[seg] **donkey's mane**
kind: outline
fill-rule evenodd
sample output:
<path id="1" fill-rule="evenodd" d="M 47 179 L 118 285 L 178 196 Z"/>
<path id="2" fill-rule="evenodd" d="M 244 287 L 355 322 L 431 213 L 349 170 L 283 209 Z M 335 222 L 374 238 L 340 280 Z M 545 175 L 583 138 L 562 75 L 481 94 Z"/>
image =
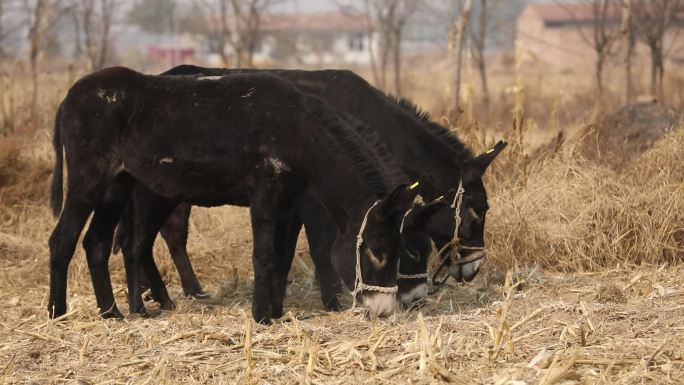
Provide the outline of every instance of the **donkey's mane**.
<path id="1" fill-rule="evenodd" d="M 416 103 L 409 99 L 389 94 L 385 94 L 386 98 L 400 107 L 404 111 L 410 114 L 422 123 L 421 126 L 426 129 L 429 133 L 446 143 L 455 153 L 465 155 L 465 158 L 472 158 L 472 153 L 460 139 L 451 131 L 445 127 L 431 120 L 430 115 L 427 111 L 421 109 Z"/>
<path id="2" fill-rule="evenodd" d="M 345 114 L 341 114 L 344 120 L 347 121 L 352 129 L 352 133 L 358 135 L 360 142 L 369 149 L 370 156 L 372 156 L 375 162 L 380 166 L 386 180 L 390 182 L 392 188 L 408 181 L 389 149 L 387 145 L 383 141 L 377 131 L 364 124 L 357 119 Z"/>
<path id="3" fill-rule="evenodd" d="M 385 197 L 389 192 L 389 184 L 379 165 L 373 158 L 368 147 L 356 133 L 359 132 L 360 123 L 354 121 L 349 119 L 343 119 L 332 111 L 326 102 L 319 98 L 307 93 L 304 97 L 307 106 L 316 120 L 342 149 L 344 154 L 350 159 L 355 170 L 362 178 L 370 190 L 378 197 Z"/>

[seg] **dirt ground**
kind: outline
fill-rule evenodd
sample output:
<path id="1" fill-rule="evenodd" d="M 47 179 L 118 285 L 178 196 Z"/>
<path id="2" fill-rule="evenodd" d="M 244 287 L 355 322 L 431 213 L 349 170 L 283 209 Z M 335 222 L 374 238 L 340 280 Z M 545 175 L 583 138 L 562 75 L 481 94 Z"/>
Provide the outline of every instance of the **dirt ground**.
<path id="1" fill-rule="evenodd" d="M 469 130 L 453 127 L 480 150 L 504 136 L 511 145 L 489 170 L 486 180 L 491 209 L 487 217 L 488 262 L 473 283 L 449 286 L 432 295 L 422 308 L 400 313 L 383 320 L 367 320 L 359 311 L 323 312 L 305 242 L 300 243 L 290 276 L 285 319 L 271 327 L 253 323 L 250 310 L 252 289 L 251 232 L 246 209 L 235 208 L 195 209 L 191 221 L 189 251 L 201 282 L 214 298 L 206 301 L 183 299 L 178 279 L 162 241 L 155 246 L 155 256 L 178 309 L 164 313 L 150 303 L 154 316 L 148 319 L 102 320 L 98 317 L 88 267 L 80 246 L 70 265 L 67 316 L 54 321 L 47 318 L 49 252 L 46 241 L 55 224 L 46 203 L 54 156 L 50 142 L 54 112 L 74 74 L 43 75 L 42 113 L 26 117 L 29 79 L 2 75 L 10 91 L 0 95 L 2 118 L 15 134 L 0 139 L 0 384 L 325 384 L 423 384 L 444 383 L 513 385 L 538 384 L 678 384 L 684 382 L 684 235 L 684 129 L 670 131 L 670 121 L 642 143 L 641 126 L 651 126 L 651 115 L 636 120 L 640 125 L 608 124 L 609 128 L 626 132 L 610 149 L 633 144 L 641 155 L 616 170 L 600 162 L 581 160 L 571 139 L 545 146 L 547 153 L 535 157 L 533 148 L 544 145 L 559 132 L 571 134 L 602 120 L 589 116 L 593 102 L 576 92 L 576 75 L 566 83 L 551 82 L 540 73 L 536 86 L 517 87 L 509 74 L 494 88 L 499 90 L 485 137 L 479 138 L 476 121 Z M 410 94 L 430 111 L 439 112 L 443 101 L 435 89 L 435 71 L 423 71 L 412 83 L 429 85 Z M 118 305 L 126 313 L 127 306 L 122 257 L 113 255 L 110 264 Z M 511 127 L 511 105 L 519 95 L 527 124 Z M 348 309 L 351 303 L 347 294 L 342 300 Z"/>
<path id="2" fill-rule="evenodd" d="M 2 318 L 0 324 L 0 382 L 7 384 L 60 384 L 252 383 L 275 384 L 304 383 L 397 383 L 416 384 L 449 382 L 467 384 L 677 384 L 684 374 L 684 281 L 682 267 L 657 266 L 627 267 L 620 266 L 598 273 L 553 273 L 534 268 L 512 269 L 508 274 L 490 265 L 471 284 L 450 286 L 432 296 L 422 309 L 400 313 L 388 319 L 369 321 L 357 312 L 324 313 L 304 244 L 300 246 L 292 273 L 286 304 L 287 318 L 272 326 L 255 325 L 250 316 L 251 284 L 250 242 L 247 212 L 243 209 L 223 208 L 211 210 L 198 209 L 193 215 L 190 248 L 202 282 L 215 297 L 209 301 L 182 299 L 179 284 L 163 245 L 158 242 L 155 254 L 179 308 L 171 312 L 159 312 L 151 319 L 99 320 L 83 253 L 79 251 L 72 262 L 69 285 L 70 311 L 62 321 L 48 321 L 44 307 L 48 290 L 46 241 L 29 242 L 0 260 Z M 119 308 L 126 309 L 121 256 L 113 256 L 111 264 Z M 43 215 L 44 207 L 26 207 L 26 221 Z"/>

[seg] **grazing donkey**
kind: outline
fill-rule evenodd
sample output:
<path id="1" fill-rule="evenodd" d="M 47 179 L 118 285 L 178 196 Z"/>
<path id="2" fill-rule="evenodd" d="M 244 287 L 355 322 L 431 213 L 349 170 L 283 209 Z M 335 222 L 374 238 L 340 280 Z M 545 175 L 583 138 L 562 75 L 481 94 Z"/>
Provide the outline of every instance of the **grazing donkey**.
<path id="1" fill-rule="evenodd" d="M 347 286 L 356 288 L 355 297 L 363 303 L 380 304 L 370 308 L 372 315 L 383 315 L 389 308 L 383 304 L 394 302 L 399 253 L 403 244 L 398 230 L 418 191 L 403 184 L 392 190 L 345 122 L 316 97 L 303 95 L 288 82 L 269 74 L 244 74 L 208 80 L 189 78 L 147 76 L 120 66 L 96 72 L 77 81 L 70 89 L 58 112 L 53 143 L 57 152 L 51 200 L 54 213 L 62 213 L 50 239 L 50 294 L 48 308 L 51 318 L 66 313 L 66 287 L 68 266 L 87 218 L 94 212 L 91 225 L 83 241 L 99 308 L 105 317 L 122 317 L 114 301 L 107 263 L 115 227 L 133 188 L 134 201 L 154 203 L 147 207 L 137 206 L 133 214 L 150 222 L 135 223 L 132 253 L 125 258 L 131 312 L 145 314 L 139 283 L 139 269 L 144 268 L 155 296 L 166 299 L 161 306 L 173 306 L 151 256 L 153 238 L 179 202 L 208 206 L 228 204 L 249 205 L 253 232 L 254 295 L 252 309 L 254 320 L 266 323 L 271 321 L 274 304 L 278 297 L 274 282 L 278 228 L 291 217 L 292 207 L 306 195 L 314 196 L 326 209 L 337 226 L 337 236 L 331 249 L 331 259 L 346 267 L 341 274 Z M 63 155 L 68 168 L 66 200 L 62 211 L 62 169 Z"/>
<path id="2" fill-rule="evenodd" d="M 489 152 L 475 156 L 453 135 L 445 128 L 433 122 L 411 102 L 403 99 L 398 100 L 384 94 L 350 71 L 338 70 L 309 71 L 291 70 L 269 70 L 268 72 L 290 80 L 300 91 L 319 96 L 337 111 L 354 116 L 372 131 L 371 136 L 379 137 L 402 172 L 409 179 L 418 179 L 424 171 L 428 173 L 428 180 L 421 185 L 421 193 L 428 201 L 443 196 L 444 205 L 434 205 L 422 215 L 416 215 L 417 221 L 407 217 L 405 230 L 420 233 L 426 225 L 428 234 L 435 243 L 443 260 L 432 281 L 438 284 L 437 275 L 445 266 L 458 282 L 473 280 L 484 257 L 484 235 L 485 215 L 488 208 L 486 192 L 481 178 L 489 165 L 506 146 L 506 142 L 500 142 Z M 341 290 L 336 272 L 330 263 L 329 251 L 333 238 L 318 230 L 333 227 L 329 220 L 327 225 L 321 217 L 305 229 L 321 286 L 323 304 L 329 309 L 339 308 L 336 296 Z M 187 225 L 190 209 L 189 204 L 181 204 L 161 230 L 181 276 L 181 282 L 187 295 L 202 296 L 203 292 L 190 266 L 185 245 L 187 241 Z M 406 306 L 427 296 L 427 255 L 424 251 L 426 246 L 416 238 L 405 236 L 406 247 L 415 259 L 403 257 L 400 263 L 399 300 Z M 219 76 L 238 73 L 258 73 L 266 71 L 204 68 L 190 65 L 180 65 L 161 75 L 174 76 L 188 75 Z M 292 220 L 290 233 L 295 242 L 303 220 L 295 215 Z M 288 248 L 291 260 L 295 246 L 290 242 Z M 120 235 L 124 238 L 126 225 L 122 225 Z M 460 210 L 455 210 L 460 200 Z"/>

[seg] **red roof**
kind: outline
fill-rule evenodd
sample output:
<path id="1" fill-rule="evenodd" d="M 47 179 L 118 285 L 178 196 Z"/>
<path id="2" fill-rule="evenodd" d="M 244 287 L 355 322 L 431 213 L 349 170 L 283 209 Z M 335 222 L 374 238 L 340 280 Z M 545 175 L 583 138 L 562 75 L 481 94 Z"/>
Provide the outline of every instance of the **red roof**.
<path id="1" fill-rule="evenodd" d="M 559 23 L 566 22 L 587 21 L 595 19 L 595 13 L 592 4 L 535 4 L 529 6 L 532 10 L 536 12 L 543 21 L 547 23 Z M 619 17 L 620 13 L 619 8 L 615 8 L 615 15 Z"/>
<path id="2" fill-rule="evenodd" d="M 261 18 L 260 31 L 265 32 L 366 32 L 371 24 L 366 16 L 361 14 L 354 14 L 338 11 L 331 12 L 326 12 L 307 14 L 286 14 L 264 15 Z M 212 17 L 209 21 L 210 28 L 216 30 L 220 28 L 220 20 Z"/>
<path id="3" fill-rule="evenodd" d="M 359 14 L 353 14 L 337 11 L 327 12 L 308 14 L 272 15 L 263 19 L 261 28 L 265 31 L 272 32 L 280 31 L 293 32 L 363 32 L 369 29 L 370 22 L 366 16 Z"/>

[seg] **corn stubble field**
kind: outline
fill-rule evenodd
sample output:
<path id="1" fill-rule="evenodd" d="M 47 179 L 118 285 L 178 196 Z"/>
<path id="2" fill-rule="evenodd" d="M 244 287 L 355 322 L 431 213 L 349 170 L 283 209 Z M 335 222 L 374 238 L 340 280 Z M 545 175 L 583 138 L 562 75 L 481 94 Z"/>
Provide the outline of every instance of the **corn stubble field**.
<path id="1" fill-rule="evenodd" d="M 74 76 L 45 74 L 37 111 L 27 108 L 28 93 L 18 77 L 3 77 L 3 128 L 11 133 L 0 139 L 0 383 L 141 384 L 172 383 L 402 383 L 413 384 L 442 383 L 515 385 L 532 384 L 680 384 L 684 375 L 684 269 L 681 264 L 684 247 L 684 131 L 675 126 L 641 154 L 624 154 L 629 161 L 610 162 L 581 156 L 580 143 L 601 127 L 596 117 L 567 125 L 558 140 L 529 123 L 486 130 L 471 120 L 453 128 L 478 151 L 502 135 L 512 142 L 487 175 L 491 209 L 487 221 L 488 262 L 473 283 L 462 285 L 451 284 L 431 297 L 422 308 L 371 322 L 352 309 L 333 314 L 323 311 L 304 239 L 300 243 L 290 277 L 285 319 L 271 327 L 255 324 L 251 317 L 251 236 L 247 209 L 229 207 L 193 211 L 189 249 L 202 284 L 214 297 L 206 301 L 183 299 L 178 279 L 163 243 L 157 242 L 154 254 L 178 307 L 149 319 L 101 320 L 97 315 L 87 264 L 80 248 L 72 261 L 69 279 L 69 313 L 59 321 L 48 320 L 45 308 L 48 292 L 48 237 L 55 223 L 46 203 L 53 156 L 50 144 L 53 111 Z M 113 254 L 110 264 L 119 307 L 127 308 L 122 256 Z M 522 115 L 523 98 L 534 98 L 529 90 L 518 96 L 514 114 Z M 563 113 L 555 101 L 546 106 L 554 118 Z"/>

